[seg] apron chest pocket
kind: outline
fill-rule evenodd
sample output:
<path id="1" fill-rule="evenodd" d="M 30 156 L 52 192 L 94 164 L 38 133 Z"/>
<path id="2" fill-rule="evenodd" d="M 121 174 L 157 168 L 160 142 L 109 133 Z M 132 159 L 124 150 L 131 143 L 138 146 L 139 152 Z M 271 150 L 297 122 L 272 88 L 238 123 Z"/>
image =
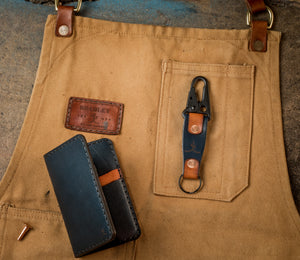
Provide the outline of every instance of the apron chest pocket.
<path id="1" fill-rule="evenodd" d="M 159 107 L 153 188 L 156 195 L 225 201 L 231 201 L 247 187 L 249 182 L 249 175 L 252 129 L 254 82 L 254 65 L 231 65 L 213 64 L 185 63 L 173 61 L 162 61 L 162 81 Z M 203 181 L 201 190 L 194 194 L 186 194 L 178 187 L 178 180 L 183 170 L 182 140 L 183 122 L 182 112 L 186 105 L 186 101 L 192 79 L 197 76 L 203 76 L 209 81 L 209 93 L 211 112 L 211 119 L 208 124 L 206 144 L 200 168 L 200 175 Z M 195 185 L 193 180 L 187 180 L 185 185 L 192 190 Z"/>

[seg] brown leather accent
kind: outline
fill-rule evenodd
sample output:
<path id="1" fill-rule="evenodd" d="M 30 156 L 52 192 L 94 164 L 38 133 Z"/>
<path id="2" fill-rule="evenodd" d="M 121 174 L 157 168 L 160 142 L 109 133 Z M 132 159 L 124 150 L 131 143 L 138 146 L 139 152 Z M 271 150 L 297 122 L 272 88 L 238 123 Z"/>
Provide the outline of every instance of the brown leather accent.
<path id="1" fill-rule="evenodd" d="M 189 133 L 194 134 L 200 134 L 202 132 L 203 124 L 203 120 L 204 116 L 203 114 L 195 113 L 189 113 L 188 131 Z"/>
<path id="2" fill-rule="evenodd" d="M 124 104 L 109 101 L 105 101 L 75 97 L 70 97 L 66 118 L 65 127 L 69 129 L 80 131 L 96 133 L 103 134 L 113 134 L 111 135 L 120 134 L 122 119 Z"/>
<path id="3" fill-rule="evenodd" d="M 185 161 L 184 168 L 183 178 L 190 179 L 198 179 L 199 177 L 199 161 L 195 159 L 188 159 Z"/>
<path id="4" fill-rule="evenodd" d="M 99 180 L 102 187 L 111 183 L 121 178 L 121 174 L 119 170 L 120 169 L 115 169 L 101 176 L 99 176 Z"/>
<path id="5" fill-rule="evenodd" d="M 265 52 L 267 49 L 267 21 L 252 21 L 252 23 L 251 28 L 252 26 L 251 35 L 250 46 L 250 50 L 260 52 Z"/>
<path id="6" fill-rule="evenodd" d="M 73 12 L 74 8 L 70 6 L 58 6 L 58 10 L 57 17 L 56 26 L 55 35 L 59 37 L 68 37 L 72 36 L 73 32 L 72 19 L 73 21 Z"/>
<path id="7" fill-rule="evenodd" d="M 265 10 L 266 10 L 266 6 L 264 2 L 264 0 L 246 0 L 246 3 L 249 10 L 252 14 L 255 13 L 261 12 Z"/>

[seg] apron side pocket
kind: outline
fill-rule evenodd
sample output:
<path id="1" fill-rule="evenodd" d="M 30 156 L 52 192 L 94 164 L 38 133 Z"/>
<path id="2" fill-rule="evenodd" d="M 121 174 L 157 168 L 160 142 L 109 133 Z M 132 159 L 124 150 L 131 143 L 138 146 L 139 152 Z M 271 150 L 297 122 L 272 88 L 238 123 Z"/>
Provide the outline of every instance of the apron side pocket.
<path id="1" fill-rule="evenodd" d="M 5 219 L 3 223 L 5 223 L 3 238 L 2 251 L 3 255 L 0 256 L 1 259 L 51 259 L 55 258 L 66 259 L 66 258 L 71 259 L 73 258 L 72 250 L 61 214 L 57 212 L 11 207 L 9 206 L 5 215 Z M 32 227 L 25 235 L 21 241 L 17 240 L 26 223 Z"/>

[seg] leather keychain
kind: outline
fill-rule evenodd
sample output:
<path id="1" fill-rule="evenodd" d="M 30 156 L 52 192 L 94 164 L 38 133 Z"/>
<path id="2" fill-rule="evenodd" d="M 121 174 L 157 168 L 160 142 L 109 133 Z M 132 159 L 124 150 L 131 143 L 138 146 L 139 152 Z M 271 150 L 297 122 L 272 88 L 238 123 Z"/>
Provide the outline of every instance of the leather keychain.
<path id="1" fill-rule="evenodd" d="M 202 183 L 200 176 L 200 165 L 205 146 L 207 127 L 207 123 L 210 119 L 210 108 L 209 97 L 208 84 L 207 79 L 201 76 L 198 76 L 193 79 L 189 93 L 186 107 L 183 112 L 184 121 L 183 134 L 182 146 L 183 150 L 183 172 L 179 179 L 179 186 L 182 191 L 189 194 L 193 194 L 199 191 L 201 187 Z M 198 187 L 193 191 L 188 191 L 184 189 L 182 185 L 184 179 L 200 180 Z M 204 84 L 202 96 L 202 100 L 200 102 L 198 99 L 195 88 L 199 81 L 202 81 Z"/>

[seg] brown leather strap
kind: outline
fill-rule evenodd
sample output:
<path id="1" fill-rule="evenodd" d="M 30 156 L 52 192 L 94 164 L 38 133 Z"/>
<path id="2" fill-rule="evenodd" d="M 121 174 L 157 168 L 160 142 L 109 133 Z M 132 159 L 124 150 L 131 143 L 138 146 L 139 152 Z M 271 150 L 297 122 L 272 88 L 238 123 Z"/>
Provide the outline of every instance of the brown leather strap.
<path id="1" fill-rule="evenodd" d="M 266 52 L 267 50 L 267 30 L 268 24 L 266 21 L 262 21 L 258 20 L 259 21 L 252 20 L 251 25 L 251 38 L 249 44 L 249 48 L 251 51 L 262 52 Z M 264 0 L 246 0 L 247 5 L 249 10 L 251 14 L 254 14 L 265 11 L 267 8 L 264 2 Z"/>
<path id="2" fill-rule="evenodd" d="M 264 2 L 264 0 L 246 0 L 246 3 L 248 8 L 250 12 L 250 13 L 254 14 L 253 13 L 263 12 L 262 11 L 266 10 L 266 6 Z"/>
<path id="3" fill-rule="evenodd" d="M 195 113 L 189 113 L 188 131 L 189 133 L 194 134 L 200 134 L 202 132 L 203 124 L 203 120 L 204 116 L 203 114 Z"/>
<path id="4" fill-rule="evenodd" d="M 265 52 L 267 49 L 267 21 L 252 21 L 251 28 L 252 28 L 251 35 L 250 46 L 250 50 L 260 52 Z"/>
<path id="5" fill-rule="evenodd" d="M 120 169 L 115 169 L 101 176 L 99 176 L 99 180 L 102 187 L 111 183 L 114 181 L 115 181 L 121 178 L 121 174 L 119 170 Z"/>
<path id="6" fill-rule="evenodd" d="M 57 20 L 55 34 L 59 37 L 68 37 L 72 36 L 73 30 L 72 21 L 73 17 L 73 13 L 74 7 L 70 6 L 58 6 Z"/>
<path id="7" fill-rule="evenodd" d="M 183 178 L 188 179 L 198 179 L 199 177 L 199 161 L 195 159 L 187 159 L 185 162 L 184 167 L 184 171 Z"/>

